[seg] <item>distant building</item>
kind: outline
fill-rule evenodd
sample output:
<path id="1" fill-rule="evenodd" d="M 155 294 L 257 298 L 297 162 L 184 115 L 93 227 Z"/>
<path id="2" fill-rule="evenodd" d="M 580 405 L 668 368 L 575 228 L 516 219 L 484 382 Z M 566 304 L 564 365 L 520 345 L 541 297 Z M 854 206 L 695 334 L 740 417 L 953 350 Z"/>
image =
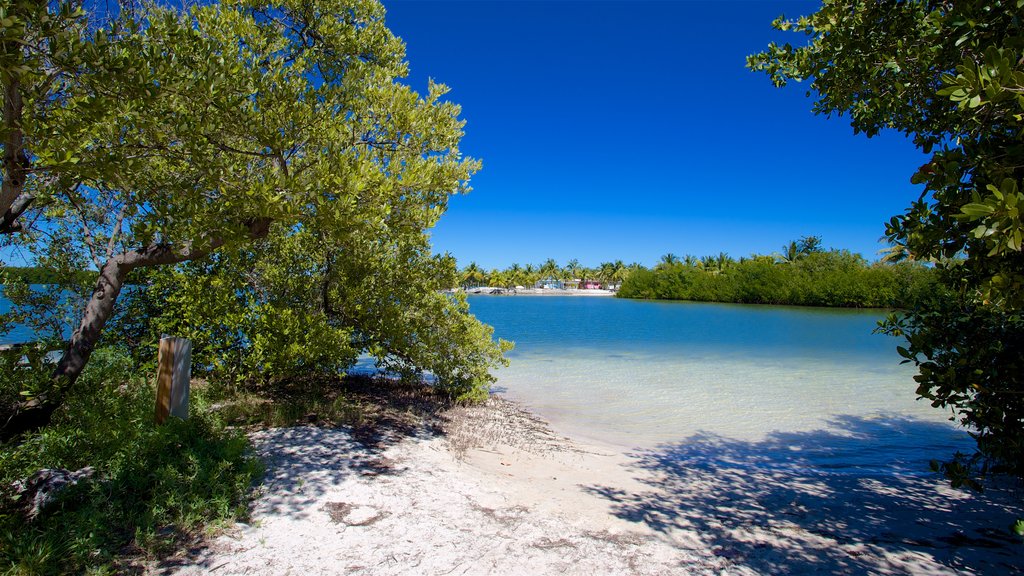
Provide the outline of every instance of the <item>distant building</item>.
<path id="1" fill-rule="evenodd" d="M 538 280 L 535 284 L 535 288 L 542 289 L 565 289 L 565 283 L 561 280 L 554 279 L 549 277 L 544 279 Z"/>

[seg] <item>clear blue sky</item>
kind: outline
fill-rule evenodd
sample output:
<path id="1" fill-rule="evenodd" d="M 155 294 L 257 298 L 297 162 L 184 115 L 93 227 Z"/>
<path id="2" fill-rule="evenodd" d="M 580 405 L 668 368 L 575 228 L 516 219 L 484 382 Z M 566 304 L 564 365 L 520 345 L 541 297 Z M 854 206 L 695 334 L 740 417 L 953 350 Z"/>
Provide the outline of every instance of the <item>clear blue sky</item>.
<path id="1" fill-rule="evenodd" d="M 435 251 L 453 253 L 462 267 L 472 261 L 488 268 L 555 258 L 561 265 L 573 257 L 588 266 L 615 259 L 652 265 L 665 253 L 705 255 L 724 251 L 735 257 L 777 251 L 788 241 L 809 234 L 822 235 L 826 246 L 849 249 L 875 260 L 886 219 L 903 211 L 920 192 L 908 179 L 925 158 L 901 135 L 854 136 L 846 118 L 813 116 L 805 83 L 776 90 L 766 76 L 745 69 L 745 57 L 777 39 L 799 42 L 802 37 L 774 32 L 769 24 L 777 15 L 797 16 L 815 11 L 817 2 L 731 1 L 596 2 L 384 0 L 389 27 L 407 43 L 411 85 L 424 92 L 428 77 L 451 86 L 448 99 L 461 105 L 467 124 L 462 153 L 483 160 L 484 169 L 472 179 L 473 193 L 454 198 L 432 235 Z"/>

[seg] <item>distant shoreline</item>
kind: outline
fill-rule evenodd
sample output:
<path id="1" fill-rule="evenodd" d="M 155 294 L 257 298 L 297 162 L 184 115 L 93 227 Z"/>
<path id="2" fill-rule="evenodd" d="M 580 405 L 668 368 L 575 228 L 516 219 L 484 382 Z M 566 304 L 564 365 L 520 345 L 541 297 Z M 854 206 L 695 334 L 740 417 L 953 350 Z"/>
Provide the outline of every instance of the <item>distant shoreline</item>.
<path id="1" fill-rule="evenodd" d="M 453 290 L 456 292 L 460 292 L 470 295 L 518 296 L 571 296 L 594 297 L 604 297 L 615 296 L 616 292 L 610 290 L 600 289 L 557 289 L 535 288 L 509 289 L 494 287 L 480 287 L 466 290 L 460 289 Z"/>

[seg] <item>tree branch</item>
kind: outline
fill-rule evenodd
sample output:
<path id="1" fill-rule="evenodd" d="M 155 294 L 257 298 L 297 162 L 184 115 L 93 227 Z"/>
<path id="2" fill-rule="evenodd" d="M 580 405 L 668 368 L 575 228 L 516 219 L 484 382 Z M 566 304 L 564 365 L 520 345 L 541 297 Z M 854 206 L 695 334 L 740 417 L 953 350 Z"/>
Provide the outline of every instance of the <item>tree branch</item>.
<path id="1" fill-rule="evenodd" d="M 11 209 L 22 194 L 30 161 L 24 150 L 24 134 L 21 124 L 22 120 L 23 104 L 20 82 L 16 77 L 4 78 L 3 129 L 6 134 L 3 143 L 4 149 L 1 161 L 4 171 L 3 181 L 0 187 L 0 214 L 3 214 L 4 226 L 0 231 L 7 233 L 22 229 L 13 222 L 21 212 L 16 213 Z M 23 204 L 22 213 L 28 204 Z"/>

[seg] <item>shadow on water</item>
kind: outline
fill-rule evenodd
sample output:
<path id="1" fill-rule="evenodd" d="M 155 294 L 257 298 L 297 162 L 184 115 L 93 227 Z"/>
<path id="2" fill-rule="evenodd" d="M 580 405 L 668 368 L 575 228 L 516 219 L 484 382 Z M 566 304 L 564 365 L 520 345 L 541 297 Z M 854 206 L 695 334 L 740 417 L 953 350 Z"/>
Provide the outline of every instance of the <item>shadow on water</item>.
<path id="1" fill-rule="evenodd" d="M 898 417 L 874 418 L 844 417 L 831 422 L 829 429 L 809 432 L 776 432 L 759 441 L 743 441 L 699 433 L 685 440 L 631 455 L 637 477 L 646 487 L 633 493 L 597 484 L 585 488 L 610 502 L 615 516 L 645 525 L 678 544 L 695 539 L 694 546 L 706 546 L 735 565 L 762 573 L 810 573 L 877 574 L 959 572 L 986 574 L 1016 574 L 1024 572 L 1024 541 L 1007 531 L 1013 519 L 1024 516 L 1021 483 L 1007 479 L 994 479 L 982 495 L 951 489 L 939 475 L 928 473 L 927 458 L 896 452 L 894 459 L 881 443 L 905 437 L 949 438 L 949 425 Z"/>

